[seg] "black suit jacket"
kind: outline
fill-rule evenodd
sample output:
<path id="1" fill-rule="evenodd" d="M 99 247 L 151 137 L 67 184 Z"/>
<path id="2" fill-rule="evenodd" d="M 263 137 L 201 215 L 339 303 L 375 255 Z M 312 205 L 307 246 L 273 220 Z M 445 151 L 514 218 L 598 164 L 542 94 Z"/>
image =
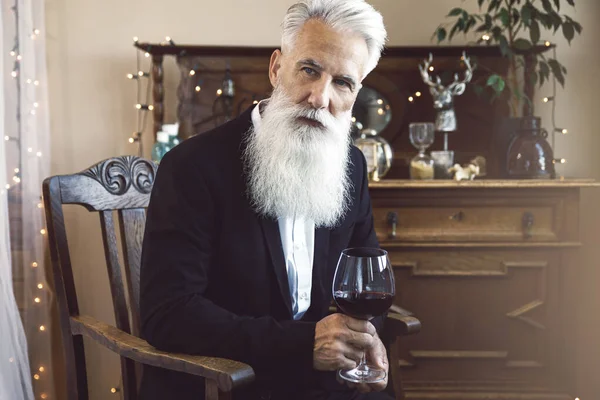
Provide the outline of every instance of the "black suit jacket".
<path id="1" fill-rule="evenodd" d="M 143 337 L 152 345 L 161 350 L 235 359 L 251 365 L 256 373 L 256 383 L 234 393 L 234 399 L 251 399 L 265 397 L 276 399 L 310 398 L 303 390 L 313 389 L 342 390 L 332 377 L 334 373 L 317 373 L 311 367 L 316 322 L 326 316 L 332 299 L 332 280 L 340 252 L 347 247 L 378 246 L 373 224 L 364 156 L 356 147 L 351 148 L 351 203 L 344 220 L 334 229 L 316 229 L 311 304 L 301 321 L 293 321 L 286 269 L 277 220 L 257 215 L 250 205 L 246 191 L 246 179 L 241 158 L 246 136 L 251 126 L 251 108 L 239 117 L 212 131 L 189 139 L 166 154 L 159 166 L 148 210 L 142 256 L 140 305 Z M 186 374 L 146 366 L 142 383 L 142 399 L 201 399 L 203 395 L 203 380 Z"/>

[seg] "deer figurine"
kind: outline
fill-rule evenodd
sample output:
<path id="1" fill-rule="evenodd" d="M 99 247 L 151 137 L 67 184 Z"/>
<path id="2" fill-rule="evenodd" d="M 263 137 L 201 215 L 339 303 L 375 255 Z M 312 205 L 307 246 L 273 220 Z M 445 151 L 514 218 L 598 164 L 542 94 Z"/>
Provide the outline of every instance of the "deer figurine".
<path id="1" fill-rule="evenodd" d="M 430 52 L 429 58 L 419 65 L 419 69 L 424 82 L 430 87 L 430 92 L 434 100 L 434 108 L 437 114 L 435 123 L 436 131 L 446 133 L 456 131 L 457 126 L 456 115 L 454 109 L 453 100 L 454 96 L 458 96 L 463 94 L 466 88 L 466 84 L 470 82 L 472 78 L 474 67 L 471 66 L 470 60 L 463 51 L 462 59 L 466 67 L 464 77 L 461 81 L 457 72 L 454 76 L 454 82 L 445 87 L 442 85 L 440 76 L 436 76 L 434 81 L 429 73 L 433 57 Z M 445 148 L 447 151 L 447 137 L 445 137 Z"/>

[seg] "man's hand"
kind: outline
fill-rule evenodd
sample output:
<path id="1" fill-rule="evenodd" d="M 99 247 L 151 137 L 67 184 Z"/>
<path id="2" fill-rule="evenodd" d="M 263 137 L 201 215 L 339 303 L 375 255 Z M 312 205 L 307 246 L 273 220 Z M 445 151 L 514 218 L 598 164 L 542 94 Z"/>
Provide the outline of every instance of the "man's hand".
<path id="1" fill-rule="evenodd" d="M 367 352 L 366 361 L 367 359 L 367 364 L 375 366 L 379 369 L 386 371 L 386 378 L 382 381 L 370 384 L 360 384 L 349 382 L 341 378 L 337 375 L 338 382 L 347 384 L 349 387 L 357 389 L 359 392 L 364 393 L 380 391 L 384 390 L 387 387 L 389 374 L 389 365 L 385 347 L 376 333 L 373 339 L 373 345 Z"/>
<path id="2" fill-rule="evenodd" d="M 367 351 L 372 348 L 376 334 L 376 330 L 370 322 L 356 319 L 342 314 L 337 313 L 328 316 L 319 321 L 316 325 L 313 355 L 313 365 L 314 369 L 322 371 L 335 371 L 339 369 L 352 369 L 357 366 L 365 350 Z M 385 349 L 383 349 L 383 354 L 385 357 Z"/>

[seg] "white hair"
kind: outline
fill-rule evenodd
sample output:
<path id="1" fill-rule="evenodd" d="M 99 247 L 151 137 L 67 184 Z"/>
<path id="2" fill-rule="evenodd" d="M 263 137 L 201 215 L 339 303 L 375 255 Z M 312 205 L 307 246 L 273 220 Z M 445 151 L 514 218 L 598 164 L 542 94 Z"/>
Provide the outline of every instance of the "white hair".
<path id="1" fill-rule="evenodd" d="M 387 33 L 383 21 L 382 15 L 364 0 L 301 0 L 289 8 L 284 18 L 282 26 L 283 30 L 282 37 L 282 50 L 287 51 L 292 48 L 299 33 L 306 22 L 311 19 L 318 19 L 334 30 L 353 32 L 363 37 L 367 45 L 369 56 L 365 72 L 365 77 L 377 66 L 387 38 Z"/>

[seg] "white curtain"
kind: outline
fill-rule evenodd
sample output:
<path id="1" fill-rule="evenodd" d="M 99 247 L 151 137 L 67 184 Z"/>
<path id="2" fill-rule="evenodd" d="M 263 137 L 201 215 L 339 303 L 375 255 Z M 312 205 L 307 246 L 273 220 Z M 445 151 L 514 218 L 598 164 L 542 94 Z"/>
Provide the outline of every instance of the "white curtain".
<path id="1" fill-rule="evenodd" d="M 41 197 L 41 181 L 49 175 L 49 126 L 45 51 L 44 0 L 0 0 L 0 129 L 2 134 L 0 150 L 0 400 L 56 399 L 53 380 L 50 311 L 53 298 L 45 278 L 46 274 L 45 255 L 46 235 Z"/>

